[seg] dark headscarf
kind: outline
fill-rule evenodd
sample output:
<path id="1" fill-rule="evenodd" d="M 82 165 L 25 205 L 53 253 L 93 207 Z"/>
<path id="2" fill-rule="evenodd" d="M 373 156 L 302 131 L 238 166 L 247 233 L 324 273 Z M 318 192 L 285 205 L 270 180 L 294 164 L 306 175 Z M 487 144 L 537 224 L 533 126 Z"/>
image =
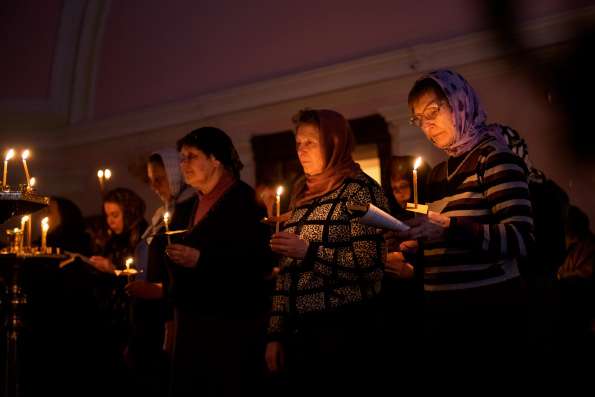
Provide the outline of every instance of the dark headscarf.
<path id="1" fill-rule="evenodd" d="M 292 208 L 299 206 L 325 194 L 339 187 L 347 177 L 352 177 L 360 171 L 360 165 L 354 162 L 352 155 L 355 144 L 353 134 L 346 119 L 336 111 L 324 110 L 308 110 L 303 112 L 314 112 L 317 120 L 322 145 L 325 157 L 325 169 L 318 175 L 306 175 L 295 183 L 294 194 L 291 204 Z M 297 119 L 296 131 L 300 124 L 309 124 L 313 121 L 301 121 Z"/>
<path id="2" fill-rule="evenodd" d="M 202 127 L 192 131 L 177 142 L 177 150 L 180 151 L 183 146 L 188 146 L 193 147 L 203 152 L 206 156 L 213 155 L 234 177 L 239 179 L 241 170 L 243 165 L 235 148 L 229 136 L 223 131 L 215 127 Z"/>

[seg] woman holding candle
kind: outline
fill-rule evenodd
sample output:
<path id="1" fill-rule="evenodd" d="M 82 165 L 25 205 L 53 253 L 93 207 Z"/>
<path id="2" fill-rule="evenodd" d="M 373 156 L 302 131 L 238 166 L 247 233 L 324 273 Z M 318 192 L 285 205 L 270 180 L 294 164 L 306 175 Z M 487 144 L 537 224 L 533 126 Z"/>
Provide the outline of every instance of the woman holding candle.
<path id="1" fill-rule="evenodd" d="M 264 375 L 264 364 L 263 360 L 264 318 L 268 303 L 266 276 L 270 272 L 272 259 L 267 245 L 269 236 L 268 227 L 259 221 L 264 217 L 264 210 L 257 204 L 254 190 L 239 179 L 242 164 L 229 136 L 221 130 L 213 127 L 204 127 L 190 132 L 177 143 L 181 158 L 181 168 L 185 181 L 197 191 L 199 198 L 189 222 L 189 231 L 178 243 L 167 246 L 167 254 L 170 259 L 173 278 L 171 297 L 175 308 L 176 336 L 173 357 L 172 395 L 254 395 Z"/>
<path id="2" fill-rule="evenodd" d="M 269 323 L 266 359 L 270 371 L 276 373 L 286 369 L 290 380 L 290 390 L 300 395 L 315 394 L 339 395 L 364 387 L 369 393 L 376 382 L 372 376 L 377 364 L 379 331 L 376 302 L 380 291 L 383 274 L 384 242 L 382 235 L 373 227 L 361 225 L 347 210 L 346 203 L 371 203 L 386 210 L 387 202 L 380 186 L 353 161 L 354 138 L 346 119 L 337 112 L 330 110 L 302 110 L 294 118 L 297 153 L 305 175 L 294 186 L 289 219 L 285 222 L 283 231 L 274 234 L 271 243 L 272 250 L 282 256 L 273 299 L 273 305 Z"/>
<path id="3" fill-rule="evenodd" d="M 129 332 L 130 311 L 129 300 L 123 291 L 126 284 L 126 277 L 116 277 L 116 271 L 125 270 L 125 262 L 128 257 L 134 257 L 142 232 L 147 228 L 147 223 L 144 218 L 145 203 L 137 194 L 127 188 L 117 188 L 108 192 L 103 198 L 103 208 L 106 222 L 108 226 L 109 239 L 99 255 L 90 256 L 90 263 L 98 272 L 94 273 L 94 292 L 106 332 L 103 340 L 110 367 L 116 372 L 109 378 L 118 384 L 118 388 L 126 387 L 130 381 L 129 377 L 116 377 L 115 373 L 125 372 L 124 353 L 128 342 Z"/>
<path id="4" fill-rule="evenodd" d="M 177 150 L 168 148 L 157 151 L 150 156 L 147 163 L 147 175 L 151 189 L 159 198 L 163 204 L 152 216 L 150 225 L 145 231 L 136 250 L 136 268 L 143 271 L 133 281 L 128 283 L 125 288 L 127 293 L 133 298 L 132 304 L 134 320 L 131 324 L 127 355 L 128 362 L 132 370 L 135 392 L 146 397 L 153 395 L 165 395 L 168 377 L 167 360 L 162 350 L 171 353 L 173 330 L 173 315 L 171 307 L 164 299 L 164 290 L 170 283 L 169 277 L 165 261 L 165 250 L 170 236 L 164 238 L 163 234 L 167 229 L 176 230 L 185 229 L 195 202 L 196 195 L 194 190 L 184 183 L 179 166 L 179 156 Z M 168 341 L 163 343 L 167 335 Z"/>
<path id="5" fill-rule="evenodd" d="M 481 369 L 483 375 L 489 374 L 495 363 L 510 362 L 510 358 L 518 356 L 523 340 L 523 292 L 519 278 L 518 259 L 526 257 L 533 244 L 533 221 L 527 181 L 527 169 L 522 159 L 511 152 L 503 138 L 501 125 L 486 123 L 486 116 L 473 89 L 461 75 L 448 70 L 438 70 L 420 78 L 409 92 L 409 104 L 412 115 L 411 122 L 420 128 L 431 142 L 449 156 L 448 160 L 436 166 L 429 177 L 428 190 L 429 212 L 427 216 L 418 216 L 408 223 L 413 227 L 400 237 L 424 240 L 424 284 L 426 300 L 426 332 L 424 340 L 427 355 L 433 358 L 434 374 L 456 367 L 456 371 Z M 451 365 L 455 357 L 458 365 Z"/>

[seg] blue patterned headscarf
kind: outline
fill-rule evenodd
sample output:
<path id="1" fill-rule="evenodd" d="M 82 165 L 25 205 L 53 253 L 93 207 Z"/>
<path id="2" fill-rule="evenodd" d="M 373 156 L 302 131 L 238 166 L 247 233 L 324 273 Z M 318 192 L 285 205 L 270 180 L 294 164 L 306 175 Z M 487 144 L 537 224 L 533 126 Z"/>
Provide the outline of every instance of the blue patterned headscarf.
<path id="1" fill-rule="evenodd" d="M 493 124 L 491 125 L 486 125 L 486 120 L 487 116 L 474 89 L 470 85 L 463 77 L 454 71 L 441 69 L 434 71 L 420 78 L 419 80 L 431 79 L 437 83 L 442 89 L 447 99 L 453 114 L 456 135 L 452 143 L 448 147 L 443 149 L 450 156 L 458 156 L 469 151 L 485 138 L 488 133 L 503 141 L 502 136 L 499 132 L 501 126 Z"/>

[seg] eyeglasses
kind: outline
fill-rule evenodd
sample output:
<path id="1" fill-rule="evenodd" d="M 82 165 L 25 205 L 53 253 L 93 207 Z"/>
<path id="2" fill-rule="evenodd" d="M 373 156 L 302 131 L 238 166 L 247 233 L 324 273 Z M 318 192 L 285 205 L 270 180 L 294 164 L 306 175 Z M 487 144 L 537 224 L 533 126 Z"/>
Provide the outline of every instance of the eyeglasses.
<path id="1" fill-rule="evenodd" d="M 423 110 L 422 114 L 413 115 L 409 120 L 409 123 L 418 127 L 421 128 L 424 119 L 428 121 L 436 119 L 442 107 L 446 103 L 443 101 L 438 102 L 434 102 L 430 104 Z"/>

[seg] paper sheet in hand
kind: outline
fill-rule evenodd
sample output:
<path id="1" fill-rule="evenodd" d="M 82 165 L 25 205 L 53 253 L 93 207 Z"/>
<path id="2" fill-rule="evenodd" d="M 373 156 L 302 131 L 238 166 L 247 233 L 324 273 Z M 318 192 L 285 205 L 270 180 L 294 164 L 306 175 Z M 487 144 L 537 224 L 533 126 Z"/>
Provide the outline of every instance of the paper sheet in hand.
<path id="1" fill-rule="evenodd" d="M 361 204 L 347 203 L 347 209 L 353 214 L 360 216 L 358 220 L 360 223 L 371 226 L 397 231 L 405 231 L 410 229 L 410 227 L 401 221 L 384 211 L 370 203 L 368 204 Z"/>

